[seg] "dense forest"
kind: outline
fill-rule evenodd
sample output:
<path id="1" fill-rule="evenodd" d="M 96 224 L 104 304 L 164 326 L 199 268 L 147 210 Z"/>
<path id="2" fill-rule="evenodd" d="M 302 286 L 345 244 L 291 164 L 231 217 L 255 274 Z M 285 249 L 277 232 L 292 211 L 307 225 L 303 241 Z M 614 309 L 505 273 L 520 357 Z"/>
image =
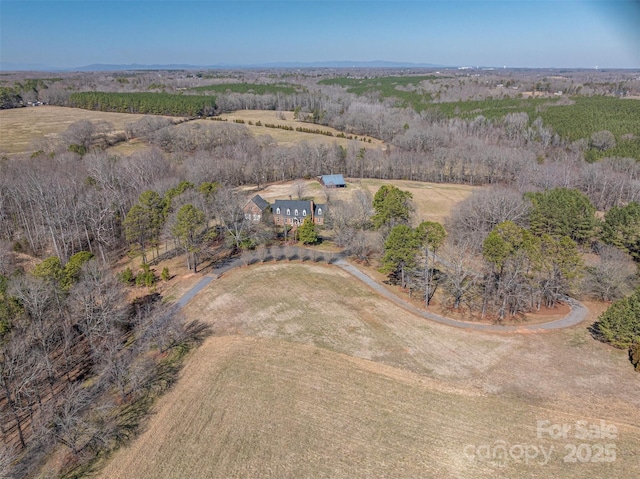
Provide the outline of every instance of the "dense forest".
<path id="1" fill-rule="evenodd" d="M 304 72 L 142 72 L 63 74 L 61 78 L 2 76 L 2 108 L 19 107 L 34 101 L 89 109 L 174 116 L 203 117 L 240 109 L 266 109 L 293 112 L 301 130 L 323 134 L 322 124 L 354 137 L 365 135 L 385 141 L 382 148 L 364 148 L 362 142 L 280 145 L 264 137 L 256 139 L 244 124 L 217 121 L 175 122 L 155 115 L 127 123 L 122 139 L 142 143 L 145 147 L 127 155 L 109 150 L 104 125 L 85 120 L 73 123 L 62 135 L 41 141 L 37 150 L 21 155 L 3 155 L 0 165 L 0 402 L 2 445 L 0 468 L 13 464 L 17 475 L 31 475 L 55 446 L 67 448 L 71 471 L 132 435 L 139 417 L 131 411 L 142 410 L 172 381 L 181 355 L 204 334 L 197 324 L 185 324 L 179 312 L 163 304 L 155 294 L 131 305 L 125 298 L 131 284 L 153 285 L 158 279 L 150 267 L 164 254 L 182 254 L 193 272 L 216 255 L 262 250 L 283 240 L 276 229 L 248 222 L 241 208 L 246 200 L 235 188 L 340 173 L 352 179 L 374 178 L 485 185 L 458 206 L 444 225 L 414 219 L 411 195 L 395 187 L 382 187 L 374 197 L 359 194 L 349 203 L 328 200 L 333 242 L 360 262 L 379 260 L 382 272 L 427 307 L 437 293 L 446 306 L 475 320 L 518 321 L 528 312 L 577 296 L 617 302 L 593 334 L 617 346 L 634 349 L 640 337 L 630 308 L 637 308 L 637 294 L 629 296 L 637 282 L 640 251 L 640 99 L 640 79 L 631 72 L 398 72 L 342 72 L 315 70 Z M 126 254 L 142 256 L 142 269 L 117 276 L 112 265 Z M 304 242 L 315 240 L 316 231 L 305 232 Z"/>

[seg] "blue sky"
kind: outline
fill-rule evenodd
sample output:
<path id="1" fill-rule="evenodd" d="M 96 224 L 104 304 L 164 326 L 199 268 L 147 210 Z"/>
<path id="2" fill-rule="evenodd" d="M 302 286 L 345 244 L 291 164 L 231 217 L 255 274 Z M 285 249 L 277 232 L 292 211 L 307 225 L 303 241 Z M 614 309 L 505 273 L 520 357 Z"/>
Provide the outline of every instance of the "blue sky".
<path id="1" fill-rule="evenodd" d="M 518 67 L 565 67 L 640 68 L 640 0 L 584 1 L 580 0 L 488 1 L 484 0 L 346 1 L 293 0 L 280 2 L 239 0 L 181 1 L 60 1 L 0 1 L 0 62 L 42 64 L 59 67 L 76 67 L 96 63 L 127 64 L 162 64 L 177 63 L 201 65 L 340 60 L 365 61 L 381 60 L 401 62 Z"/>

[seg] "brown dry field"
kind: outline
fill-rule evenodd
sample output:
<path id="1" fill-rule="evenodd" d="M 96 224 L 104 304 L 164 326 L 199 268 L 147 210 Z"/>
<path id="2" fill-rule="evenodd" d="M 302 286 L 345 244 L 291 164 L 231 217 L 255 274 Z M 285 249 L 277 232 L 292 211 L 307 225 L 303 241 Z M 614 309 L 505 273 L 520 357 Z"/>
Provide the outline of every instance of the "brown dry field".
<path id="1" fill-rule="evenodd" d="M 350 144 L 356 144 L 358 148 L 363 147 L 376 149 L 379 148 L 385 148 L 384 143 L 380 140 L 372 137 L 364 136 L 366 140 L 371 139 L 372 142 L 332 137 L 316 134 L 292 131 L 289 131 L 261 126 L 249 125 L 245 122 L 245 125 L 252 133 L 256 137 L 264 136 L 268 135 L 281 146 L 291 146 L 304 141 L 310 144 L 328 143 L 332 144 L 334 143 L 346 147 Z M 293 118 L 293 112 L 278 112 L 270 110 L 242 110 L 231 113 L 219 115 L 231 122 L 236 119 L 241 119 L 246 122 L 250 121 L 254 123 L 258 121 L 265 123 L 290 126 L 294 128 L 299 127 L 313 129 L 318 129 L 324 131 L 329 131 L 336 135 L 341 132 L 331 127 L 296 121 Z M 278 118 L 279 113 L 287 119 L 283 120 Z M 200 121 L 210 122 L 210 120 L 197 120 Z"/>
<path id="2" fill-rule="evenodd" d="M 0 153 L 21 153 L 35 151 L 34 142 L 40 139 L 55 137 L 67 129 L 70 124 L 79 120 L 106 121 L 112 124 L 116 132 L 123 131 L 126 123 L 138 120 L 146 115 L 103 112 L 54 106 L 42 106 L 0 110 Z"/>
<path id="3" fill-rule="evenodd" d="M 70 124 L 79 120 L 106 121 L 112 124 L 115 132 L 124 131 L 125 124 L 139 119 L 146 115 L 136 114 L 103 112 L 46 105 L 46 106 L 0 110 L 0 153 L 7 154 L 27 153 L 37 150 L 37 140 L 54 138 L 67 129 Z M 346 147 L 351 144 L 361 147 L 372 148 L 385 148 L 384 142 L 371 137 L 371 143 L 365 141 L 351 140 L 308 133 L 245 125 L 255 137 L 268 136 L 280 146 L 291 146 L 304 141 L 310 144 L 338 144 Z M 330 131 L 337 135 L 339 131 L 329 127 L 294 121 L 292 112 L 283 112 L 287 120 L 279 120 L 275 111 L 249 110 L 220 115 L 230 120 L 240 119 L 270 123 Z M 110 148 L 111 152 L 127 155 L 146 147 L 145 142 L 134 141 L 124 142 Z M 216 124 L 216 122 L 209 120 L 194 120 L 208 124 Z"/>
<path id="4" fill-rule="evenodd" d="M 159 401 L 141 436 L 112 456 L 99 476 L 104 478 L 359 477 L 475 477 L 516 477 L 617 478 L 636 477 L 640 451 L 640 377 L 632 370 L 625 353 L 592 340 L 585 323 L 569 329 L 544 334 L 486 334 L 446 327 L 417 317 L 381 297 L 337 267 L 297 263 L 267 264 L 233 270 L 206 288 L 184 309 L 187 317 L 210 323 L 213 335 L 189 355 L 177 385 Z M 604 443 L 615 444 L 616 460 L 610 463 L 564 462 L 572 444 L 587 452 Z M 614 439 L 581 439 L 575 437 L 576 420 L 600 425 L 600 419 L 618 428 Z M 572 426 L 567 438 L 536 437 L 537 420 Z M 514 451 L 504 464 L 484 460 L 475 452 L 504 443 Z M 541 455 L 528 461 L 518 457 L 521 446 Z M 539 448 L 544 447 L 549 459 L 545 464 Z"/>

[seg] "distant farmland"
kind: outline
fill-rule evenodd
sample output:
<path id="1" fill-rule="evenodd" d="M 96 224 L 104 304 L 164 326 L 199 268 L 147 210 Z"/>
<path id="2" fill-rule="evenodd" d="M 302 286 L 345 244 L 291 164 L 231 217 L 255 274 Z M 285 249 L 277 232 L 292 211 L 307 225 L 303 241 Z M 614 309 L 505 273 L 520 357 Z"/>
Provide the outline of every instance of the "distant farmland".
<path id="1" fill-rule="evenodd" d="M 9 154 L 31 152 L 37 149 L 36 144 L 39 139 L 52 138 L 66 130 L 70 124 L 80 120 L 103 121 L 111 123 L 116 131 L 124 131 L 125 124 L 141 118 L 145 115 L 137 114 L 117 113 L 83 110 L 85 109 L 51 106 L 34 107 L 0 110 L 0 152 L 4 152 Z"/>

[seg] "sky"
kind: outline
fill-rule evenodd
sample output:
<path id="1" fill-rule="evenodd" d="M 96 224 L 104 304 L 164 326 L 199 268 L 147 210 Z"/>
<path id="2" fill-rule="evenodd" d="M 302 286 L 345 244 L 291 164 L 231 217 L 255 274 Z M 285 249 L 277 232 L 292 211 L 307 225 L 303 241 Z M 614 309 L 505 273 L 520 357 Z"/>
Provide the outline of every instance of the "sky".
<path id="1" fill-rule="evenodd" d="M 4 63 L 33 64 L 70 68 L 93 64 L 133 64 L 250 65 L 276 62 L 381 61 L 436 64 L 450 66 L 530 67 L 535 68 L 640 68 L 640 0 L 456 0 L 316 1 L 312 0 L 264 1 L 235 0 L 183 1 L 142 0 L 124 1 L 0 0 L 0 61 Z"/>

